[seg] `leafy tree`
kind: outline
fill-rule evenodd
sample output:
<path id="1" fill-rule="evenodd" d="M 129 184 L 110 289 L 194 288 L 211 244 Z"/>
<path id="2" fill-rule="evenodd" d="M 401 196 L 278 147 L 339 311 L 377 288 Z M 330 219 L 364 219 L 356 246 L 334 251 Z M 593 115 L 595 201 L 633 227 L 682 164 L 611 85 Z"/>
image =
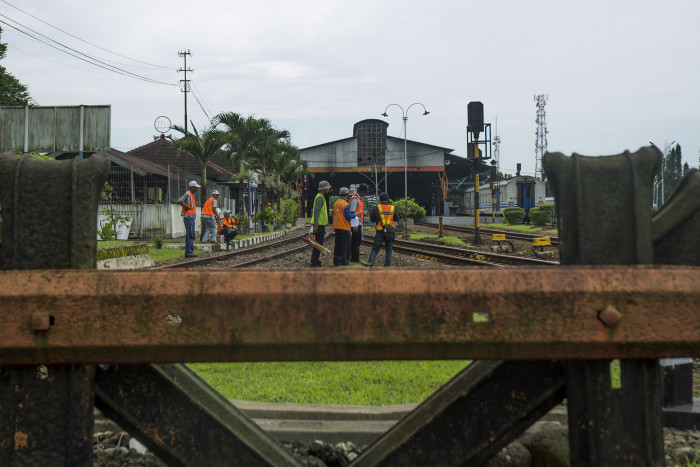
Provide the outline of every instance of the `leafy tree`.
<path id="1" fill-rule="evenodd" d="M 683 175 L 684 175 L 688 172 L 690 168 L 688 163 L 686 161 L 683 166 Z"/>
<path id="2" fill-rule="evenodd" d="M 682 159 L 681 146 L 677 143 L 664 158 L 663 163 L 663 183 L 664 199 L 668 199 L 680 180 L 682 173 Z"/>
<path id="3" fill-rule="evenodd" d="M 8 72 L 5 67 L 0 66 L 0 105 L 5 106 L 24 106 L 29 105 L 32 100 L 26 85 L 22 84 L 15 76 Z M 7 51 L 7 43 L 0 43 L 0 60 L 5 58 Z M 2 28 L 0 28 L 0 37 L 2 33 Z"/>
<path id="4" fill-rule="evenodd" d="M 224 146 L 227 141 L 227 136 L 225 132 L 218 130 L 213 126 L 206 127 L 200 134 L 194 124 L 190 122 L 192 126 L 192 133 L 186 132 L 184 128 L 177 125 L 171 127 L 176 131 L 180 132 L 184 136 L 179 139 L 169 138 L 178 149 L 178 156 L 184 150 L 195 156 L 202 166 L 202 179 L 201 200 L 205 200 L 207 196 L 206 186 L 207 182 L 206 173 L 206 168 L 207 164 L 213 155 Z"/>

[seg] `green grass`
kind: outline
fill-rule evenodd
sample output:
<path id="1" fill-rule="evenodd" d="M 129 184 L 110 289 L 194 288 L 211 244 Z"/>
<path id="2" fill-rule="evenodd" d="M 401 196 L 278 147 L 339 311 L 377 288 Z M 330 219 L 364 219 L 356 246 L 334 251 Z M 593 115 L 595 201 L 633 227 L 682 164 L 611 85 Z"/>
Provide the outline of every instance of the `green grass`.
<path id="1" fill-rule="evenodd" d="M 459 247 L 464 247 L 468 245 L 459 238 L 451 236 L 443 236 L 438 242 L 448 246 Z M 410 235 L 410 240 L 420 240 L 426 238 L 438 238 L 438 235 L 430 234 L 414 233 Z"/>
<path id="2" fill-rule="evenodd" d="M 175 249 L 167 248 L 157 249 L 149 244 L 149 252 L 154 262 L 157 263 L 167 261 L 172 259 L 184 257 L 184 249 Z M 195 248 L 194 251 L 195 254 L 200 254 L 204 252 L 203 250 Z"/>
<path id="3" fill-rule="evenodd" d="M 512 225 L 504 223 L 502 224 L 494 224 L 482 225 L 482 227 L 487 228 L 502 228 L 507 230 L 511 230 L 527 232 L 546 233 L 552 235 L 557 235 L 557 226 L 551 226 L 537 227 L 533 225 L 523 224 L 516 224 Z"/>
<path id="4" fill-rule="evenodd" d="M 191 368 L 225 397 L 247 401 L 359 405 L 385 405 L 421 402 L 467 365 L 469 361 L 377 361 L 373 362 L 290 362 L 189 364 Z"/>

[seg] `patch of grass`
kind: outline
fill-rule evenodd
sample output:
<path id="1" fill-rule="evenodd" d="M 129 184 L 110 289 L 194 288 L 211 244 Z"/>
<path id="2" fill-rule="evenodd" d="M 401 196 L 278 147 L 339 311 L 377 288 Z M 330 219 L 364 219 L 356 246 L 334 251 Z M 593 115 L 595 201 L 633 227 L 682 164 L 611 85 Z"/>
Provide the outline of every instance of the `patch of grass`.
<path id="1" fill-rule="evenodd" d="M 437 241 L 440 243 L 448 246 L 459 247 L 464 247 L 468 245 L 459 238 L 451 236 L 444 236 Z M 433 238 L 437 239 L 439 235 L 418 233 L 410 234 L 410 240 L 419 240 L 427 238 Z"/>
<path id="2" fill-rule="evenodd" d="M 168 248 L 156 249 L 153 245 L 149 245 L 149 252 L 155 264 L 156 263 L 163 262 L 174 259 L 184 257 L 184 249 L 174 249 Z M 203 250 L 194 248 L 194 253 L 197 254 L 203 253 Z"/>
<path id="3" fill-rule="evenodd" d="M 491 228 L 501 228 L 507 230 L 511 230 L 527 232 L 545 233 L 556 236 L 558 232 L 557 227 L 553 226 L 549 226 L 537 227 L 533 225 L 523 224 L 518 224 L 512 225 L 504 223 L 502 224 L 491 224 L 486 227 Z"/>
<path id="4" fill-rule="evenodd" d="M 442 239 L 440 239 L 440 242 L 446 245 L 456 247 L 464 247 L 468 245 L 462 240 L 456 237 L 448 236 L 445 237 L 442 237 Z"/>
<path id="5" fill-rule="evenodd" d="M 421 402 L 468 365 L 468 361 L 375 361 L 369 362 L 290 362 L 189 364 L 191 368 L 225 397 L 247 401 L 359 405 L 385 405 Z"/>
<path id="6" fill-rule="evenodd" d="M 413 233 L 409 235 L 411 241 L 412 240 L 420 240 L 424 238 L 436 238 L 439 236 L 431 234 L 415 233 Z"/>

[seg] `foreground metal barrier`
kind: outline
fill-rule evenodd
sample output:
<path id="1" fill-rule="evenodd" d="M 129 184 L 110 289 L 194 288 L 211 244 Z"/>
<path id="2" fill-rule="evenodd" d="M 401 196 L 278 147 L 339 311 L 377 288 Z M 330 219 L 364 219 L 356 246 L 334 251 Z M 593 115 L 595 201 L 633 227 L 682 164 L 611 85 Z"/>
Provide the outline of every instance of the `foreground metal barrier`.
<path id="1" fill-rule="evenodd" d="M 548 156 L 544 164 L 555 192 L 559 212 L 561 257 L 565 267 L 537 268 L 345 271 L 168 271 L 124 272 L 66 270 L 94 266 L 96 207 L 80 207 L 106 179 L 105 162 L 99 158 L 54 164 L 0 156 L 0 191 L 3 207 L 0 291 L 0 465 L 92 465 L 92 402 L 171 465 L 300 465 L 296 459 L 183 365 L 171 362 L 214 361 L 422 359 L 477 359 L 357 458 L 352 465 L 481 465 L 567 396 L 572 465 L 664 465 L 661 417 L 661 374 L 656 357 L 700 356 L 700 268 L 685 266 L 650 266 L 655 262 L 697 264 L 697 246 L 684 245 L 686 254 L 677 254 L 673 235 L 690 236 L 697 232 L 699 200 L 686 195 L 700 188 L 700 174 L 692 172 L 653 223 L 648 205 L 650 180 L 661 154 L 649 147 L 637 154 L 600 158 Z M 35 203 L 30 181 L 56 176 L 70 164 L 69 183 L 56 181 L 47 209 L 69 203 L 57 241 L 46 246 L 29 231 L 40 227 L 23 206 Z M 621 388 L 610 385 L 610 359 L 622 358 Z M 84 234 L 85 245 L 76 245 L 74 231 Z M 90 182 L 81 182 L 81 170 L 89 171 Z"/>

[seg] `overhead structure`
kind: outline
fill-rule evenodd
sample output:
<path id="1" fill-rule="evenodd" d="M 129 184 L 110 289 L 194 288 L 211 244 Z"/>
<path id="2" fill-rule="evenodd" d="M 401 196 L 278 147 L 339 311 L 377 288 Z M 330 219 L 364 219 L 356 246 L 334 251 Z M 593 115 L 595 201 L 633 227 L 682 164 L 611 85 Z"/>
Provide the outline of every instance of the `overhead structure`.
<path id="1" fill-rule="evenodd" d="M 548 95 L 542 94 L 533 96 L 537 107 L 536 119 L 535 121 L 537 125 L 535 150 L 536 160 L 535 176 L 544 179 L 544 173 L 542 163 L 542 159 L 547 150 L 547 137 L 548 131 L 546 123 L 546 114 L 545 107 L 548 99 Z"/>

